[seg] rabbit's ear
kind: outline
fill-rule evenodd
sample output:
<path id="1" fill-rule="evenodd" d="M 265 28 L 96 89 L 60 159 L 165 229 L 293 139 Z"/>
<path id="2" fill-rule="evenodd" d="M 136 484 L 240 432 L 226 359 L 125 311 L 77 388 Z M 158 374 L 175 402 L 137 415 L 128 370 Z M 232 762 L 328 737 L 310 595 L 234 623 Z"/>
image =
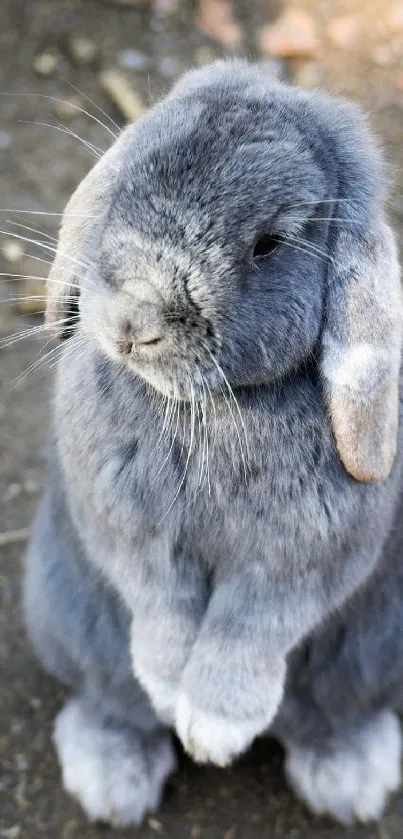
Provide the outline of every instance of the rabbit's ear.
<path id="1" fill-rule="evenodd" d="M 399 378 L 402 326 L 402 302 L 399 267 L 395 240 L 390 228 L 382 221 L 377 232 L 362 235 L 346 230 L 338 233 L 329 272 L 323 340 L 322 370 L 332 426 L 340 456 L 347 471 L 358 480 L 367 482 L 387 479 L 392 466 L 397 444 L 399 397 Z"/>
<path id="2" fill-rule="evenodd" d="M 47 292 L 46 322 L 51 332 L 58 338 L 67 338 L 72 332 L 79 315 L 80 278 L 91 268 L 91 253 L 95 253 L 96 242 L 99 238 L 101 225 L 109 207 L 117 177 L 121 155 L 121 138 L 101 158 L 79 185 L 66 206 L 60 230 L 56 255 L 49 274 Z"/>

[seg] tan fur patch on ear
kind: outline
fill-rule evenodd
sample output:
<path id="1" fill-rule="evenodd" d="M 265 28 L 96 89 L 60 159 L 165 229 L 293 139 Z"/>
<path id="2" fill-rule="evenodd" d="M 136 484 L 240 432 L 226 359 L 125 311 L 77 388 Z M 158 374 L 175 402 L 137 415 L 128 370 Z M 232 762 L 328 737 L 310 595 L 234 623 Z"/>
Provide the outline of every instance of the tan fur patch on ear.
<path id="1" fill-rule="evenodd" d="M 399 378 L 401 351 L 402 313 L 402 298 L 396 249 L 393 235 L 386 225 L 382 224 L 378 233 L 358 242 L 352 234 L 340 233 L 333 274 L 330 278 L 327 306 L 327 326 L 324 331 L 322 369 L 325 379 L 329 412 L 339 454 L 348 472 L 358 480 L 367 482 L 387 479 L 392 467 L 396 449 L 399 403 Z"/>
<path id="2" fill-rule="evenodd" d="M 368 482 L 386 479 L 391 469 L 396 451 L 396 443 L 398 423 L 398 390 L 395 379 L 395 370 L 391 369 L 389 354 L 384 348 L 376 348 L 366 342 L 346 349 L 340 346 L 337 353 L 335 345 L 324 367 L 324 373 L 330 384 L 329 407 L 333 427 L 340 456 L 348 472 L 360 481 Z"/>

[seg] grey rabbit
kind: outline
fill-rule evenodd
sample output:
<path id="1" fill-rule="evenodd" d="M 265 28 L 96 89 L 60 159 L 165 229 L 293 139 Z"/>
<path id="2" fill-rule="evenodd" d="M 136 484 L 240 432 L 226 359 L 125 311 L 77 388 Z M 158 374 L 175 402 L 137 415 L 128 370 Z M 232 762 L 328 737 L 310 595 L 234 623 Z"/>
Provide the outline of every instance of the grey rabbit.
<path id="1" fill-rule="evenodd" d="M 117 825 L 137 824 L 160 803 L 165 780 L 176 767 L 171 728 L 194 760 L 227 766 L 259 735 L 269 733 L 284 744 L 287 780 L 314 813 L 327 813 L 344 823 L 377 819 L 400 780 L 401 737 L 397 713 L 403 705 L 402 445 L 399 412 L 402 301 L 395 239 L 384 216 L 386 169 L 357 107 L 319 92 L 303 91 L 271 79 L 244 61 L 225 61 L 187 73 L 160 104 L 124 130 L 79 186 L 67 206 L 49 279 L 47 319 L 53 333 L 67 339 L 58 365 L 48 483 L 28 550 L 24 596 L 29 634 L 47 670 L 72 687 L 73 695 L 56 719 L 55 740 L 66 789 L 78 797 L 90 819 L 106 819 Z"/>

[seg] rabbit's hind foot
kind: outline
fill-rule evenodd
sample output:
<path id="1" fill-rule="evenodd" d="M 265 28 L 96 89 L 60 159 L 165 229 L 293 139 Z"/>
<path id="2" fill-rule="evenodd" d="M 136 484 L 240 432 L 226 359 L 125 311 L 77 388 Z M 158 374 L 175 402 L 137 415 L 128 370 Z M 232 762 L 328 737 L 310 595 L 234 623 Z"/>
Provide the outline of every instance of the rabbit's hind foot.
<path id="1" fill-rule="evenodd" d="M 115 826 L 139 825 L 147 813 L 156 811 L 160 803 L 166 778 L 174 771 L 176 764 L 175 755 L 169 733 L 164 728 L 146 733 L 115 722 L 99 714 L 85 698 L 71 699 L 56 718 L 54 738 L 62 770 L 64 788 L 79 801 L 90 820 L 107 822 Z"/>
<path id="2" fill-rule="evenodd" d="M 395 713 L 385 710 L 372 716 L 356 728 L 341 732 L 327 742 L 310 748 L 287 744 L 286 773 L 290 784 L 299 798 L 303 800 L 315 814 L 327 814 L 346 825 L 355 821 L 364 822 L 377 820 L 382 816 L 389 795 L 398 789 L 400 781 L 401 736 L 399 721 Z"/>

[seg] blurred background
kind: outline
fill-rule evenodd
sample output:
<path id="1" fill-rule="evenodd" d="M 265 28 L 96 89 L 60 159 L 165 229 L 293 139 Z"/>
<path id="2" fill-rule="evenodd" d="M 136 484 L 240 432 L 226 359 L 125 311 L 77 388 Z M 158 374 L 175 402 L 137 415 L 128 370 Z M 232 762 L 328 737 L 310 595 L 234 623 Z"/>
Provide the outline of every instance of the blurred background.
<path id="1" fill-rule="evenodd" d="M 170 783 L 162 810 L 138 831 L 115 832 L 86 824 L 77 805 L 63 793 L 51 740 L 52 721 L 63 699 L 63 690 L 41 672 L 24 635 L 19 608 L 21 555 L 43 482 L 52 375 L 58 352 L 41 330 L 45 280 L 62 209 L 77 183 L 127 120 L 138 118 L 187 68 L 211 62 L 215 57 L 241 55 L 260 62 L 265 72 L 308 88 L 323 87 L 362 102 L 389 160 L 391 179 L 390 212 L 401 242 L 403 224 L 403 3 L 390 0 L 241 0 L 144 0 L 0 0 L 0 487 L 0 839 L 102 839 L 104 834 L 176 839 L 366 839 L 401 839 L 403 835 L 403 795 L 397 796 L 381 825 L 343 829 L 328 821 L 311 818 L 284 787 L 281 749 L 263 740 L 230 771 L 196 767 L 181 756 L 179 772 Z"/>

